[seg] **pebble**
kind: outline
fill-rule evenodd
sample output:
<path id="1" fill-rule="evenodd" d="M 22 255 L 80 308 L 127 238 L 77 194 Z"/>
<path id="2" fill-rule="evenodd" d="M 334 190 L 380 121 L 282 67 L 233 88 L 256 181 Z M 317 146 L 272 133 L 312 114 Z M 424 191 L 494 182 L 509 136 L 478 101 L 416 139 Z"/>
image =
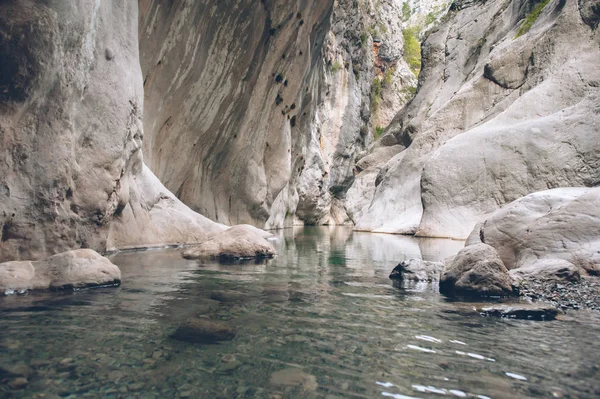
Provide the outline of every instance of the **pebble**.
<path id="1" fill-rule="evenodd" d="M 586 277 L 577 282 L 572 282 L 558 283 L 534 281 L 522 281 L 519 287 L 520 295 L 535 301 L 546 302 L 565 311 L 583 309 L 600 311 L 600 278 L 596 277 Z"/>

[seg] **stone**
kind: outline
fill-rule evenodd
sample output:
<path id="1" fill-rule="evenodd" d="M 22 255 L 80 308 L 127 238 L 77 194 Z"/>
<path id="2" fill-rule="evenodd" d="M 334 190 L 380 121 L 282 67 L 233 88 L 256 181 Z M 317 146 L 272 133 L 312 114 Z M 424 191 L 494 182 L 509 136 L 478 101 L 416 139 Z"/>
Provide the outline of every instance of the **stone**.
<path id="1" fill-rule="evenodd" d="M 211 299 L 220 302 L 225 303 L 246 302 L 252 299 L 252 298 L 249 294 L 241 292 L 229 290 L 220 290 L 216 291 L 213 291 L 210 296 Z"/>
<path id="2" fill-rule="evenodd" d="M 528 8 L 526 0 L 519 0 L 510 3 L 499 1 L 469 2 L 460 7 L 452 7 L 445 19 L 428 34 L 422 46 L 422 65 L 418 90 L 412 101 L 399 112 L 385 132 L 396 137 L 398 143 L 406 147 L 403 158 L 390 161 L 376 187 L 368 207 L 355 218 L 356 230 L 435 237 L 465 239 L 480 220 L 509 203 L 534 192 L 559 187 L 594 187 L 600 180 L 600 134 L 597 127 L 600 122 L 600 71 L 597 67 L 600 52 L 594 7 L 597 2 L 586 0 L 548 4 L 528 33 L 515 39 L 518 26 Z"/>
<path id="3" fill-rule="evenodd" d="M 522 274 L 532 274 L 537 269 L 548 267 L 547 275 L 555 274 L 564 268 L 563 278 L 570 280 L 578 280 L 577 274 L 587 273 L 586 269 L 593 271 L 600 262 L 600 196 L 600 187 L 592 188 L 574 187 L 546 190 L 530 194 L 509 204 L 486 217 L 480 231 L 485 243 L 494 247 L 508 269 L 523 269 Z"/>
<path id="4" fill-rule="evenodd" d="M 271 258 L 275 256 L 276 251 L 272 244 L 253 226 L 239 225 L 228 229 L 212 236 L 208 240 L 197 246 L 188 249 L 183 253 L 183 257 L 187 259 L 214 259 L 224 261 L 228 261 Z"/>
<path id="5" fill-rule="evenodd" d="M 446 265 L 441 277 L 440 284 L 440 292 L 445 295 L 454 296 L 476 297 L 499 296 L 509 296 L 514 295 L 512 281 L 507 270 L 495 249 L 489 245 L 483 244 L 476 244 L 462 249 L 450 264 Z"/>
<path id="6" fill-rule="evenodd" d="M 413 258 L 402 262 L 393 269 L 389 277 L 390 279 L 394 279 L 410 281 L 423 281 L 430 282 L 439 281 L 441 274 L 444 269 L 444 263 L 440 262 L 431 262 Z"/>
<path id="7" fill-rule="evenodd" d="M 516 281 L 525 280 L 530 280 L 548 282 L 578 282 L 581 278 L 579 269 L 569 262 L 561 259 L 542 259 L 527 265 L 527 266 L 517 268 L 509 271 L 510 276 Z"/>
<path id="8" fill-rule="evenodd" d="M 287 368 L 273 373 L 270 378 L 270 383 L 273 385 L 280 385 L 294 387 L 301 387 L 304 391 L 311 392 L 316 391 L 318 385 L 315 376 L 309 374 L 297 368 Z"/>
<path id="9" fill-rule="evenodd" d="M 488 306 L 477 308 L 477 311 L 484 316 L 519 319 L 530 320 L 547 321 L 554 320 L 559 313 L 557 309 L 549 305 L 533 304 L 515 304 L 513 305 L 500 305 Z"/>
<path id="10" fill-rule="evenodd" d="M 45 260 L 31 262 L 23 261 L 6 262 L 0 264 L 0 293 L 6 294 L 31 290 L 54 290 L 104 286 L 111 286 L 120 285 L 121 275 L 120 269 L 106 258 L 90 249 L 80 249 L 51 256 Z"/>
<path id="11" fill-rule="evenodd" d="M 213 344 L 222 341 L 228 341 L 234 339 L 236 335 L 236 330 L 228 324 L 221 321 L 197 318 L 189 318 L 186 322 L 179 326 L 171 337 L 180 341 L 202 344 Z"/>
<path id="12" fill-rule="evenodd" d="M 26 365 L 21 363 L 22 364 L 14 364 L 16 365 L 8 364 L 0 364 L 0 379 L 11 377 L 20 377 L 29 378 L 35 372 L 32 368 Z"/>

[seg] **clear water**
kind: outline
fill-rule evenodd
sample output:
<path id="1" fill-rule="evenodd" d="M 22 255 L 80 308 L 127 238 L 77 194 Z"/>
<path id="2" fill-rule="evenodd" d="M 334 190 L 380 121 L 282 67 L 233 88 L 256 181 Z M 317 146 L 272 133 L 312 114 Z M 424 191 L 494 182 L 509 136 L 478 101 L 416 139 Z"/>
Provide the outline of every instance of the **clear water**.
<path id="1" fill-rule="evenodd" d="M 500 398 L 600 398 L 600 317 L 594 313 L 580 312 L 565 316 L 562 321 L 546 322 L 488 319 L 471 311 L 472 304 L 450 303 L 436 293 L 436 287 L 421 285 L 395 289 L 387 277 L 392 267 L 405 258 L 419 257 L 434 261 L 456 253 L 463 243 L 443 240 L 419 240 L 403 237 L 353 232 L 349 229 L 307 228 L 283 231 L 277 244 L 281 256 L 265 264 L 233 265 L 203 264 L 182 259 L 178 250 L 135 252 L 116 254 L 111 259 L 122 268 L 123 285 L 118 288 L 0 298 L 0 366 L 26 364 L 33 370 L 24 389 L 14 391 L 7 385 L 0 385 L 1 398 L 139 398 L 439 398 L 443 397 Z M 169 336 L 187 317 L 199 315 L 225 321 L 239 330 L 235 340 L 217 345 L 201 345 L 176 341 Z M 231 290 L 239 297 L 219 304 L 209 298 L 214 291 Z M 292 374 L 305 373 L 285 385 L 272 375 L 286 368 Z"/>

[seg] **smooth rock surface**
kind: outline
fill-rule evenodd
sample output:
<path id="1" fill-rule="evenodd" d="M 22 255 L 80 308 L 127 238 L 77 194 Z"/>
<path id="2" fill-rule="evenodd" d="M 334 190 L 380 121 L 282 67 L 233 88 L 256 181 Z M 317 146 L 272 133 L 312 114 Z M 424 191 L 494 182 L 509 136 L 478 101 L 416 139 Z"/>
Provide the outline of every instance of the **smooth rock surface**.
<path id="1" fill-rule="evenodd" d="M 189 318 L 186 322 L 179 326 L 172 336 L 172 338 L 182 341 L 203 344 L 210 344 L 217 343 L 220 341 L 232 340 L 236 335 L 236 330 L 226 323 L 220 321 L 200 318 Z"/>
<path id="2" fill-rule="evenodd" d="M 466 238 L 482 217 L 527 194 L 550 188 L 575 186 L 586 187 L 597 186 L 600 179 L 600 133 L 597 128 L 600 121 L 600 69 L 596 67 L 600 54 L 600 31 L 590 26 L 591 2 L 581 1 L 586 6 L 580 10 L 576 1 L 550 1 L 527 33 L 516 38 L 520 24 L 531 9 L 532 3 L 525 0 L 498 1 L 456 1 L 444 21 L 430 32 L 422 47 L 423 65 L 415 98 L 401 110 L 386 132 L 395 136 L 398 142 L 406 147 L 405 155 L 388 163 L 368 207 L 355 221 L 357 230 L 436 237 Z"/>
<path id="3" fill-rule="evenodd" d="M 561 188 L 534 193 L 513 202 L 485 218 L 480 228 L 479 236 L 483 238 L 485 243 L 494 247 L 508 269 L 522 269 L 521 274 L 532 274 L 539 268 L 542 273 L 553 273 L 563 267 L 570 271 L 565 274 L 570 280 L 577 268 L 582 274 L 588 269 L 593 271 L 600 263 L 600 187 L 594 188 Z M 542 271 L 547 266 L 548 272 Z"/>
<path id="4" fill-rule="evenodd" d="M 273 385 L 280 385 L 292 387 L 301 387 L 305 391 L 309 392 L 314 391 L 318 388 L 316 377 L 305 372 L 297 368 L 288 368 L 275 372 L 271 375 L 270 382 Z"/>
<path id="5" fill-rule="evenodd" d="M 476 244 L 462 249 L 450 264 L 447 264 L 442 274 L 440 282 L 440 292 L 445 295 L 454 296 L 476 297 L 489 296 L 508 296 L 513 295 L 513 288 L 511 279 L 507 270 L 495 249 L 489 245 L 483 244 Z"/>
<path id="6" fill-rule="evenodd" d="M 39 261 L 13 261 L 0 264 L 0 293 L 6 294 L 31 290 L 66 289 L 80 288 L 109 285 L 118 285 L 121 280 L 121 273 L 118 267 L 101 255 L 90 249 L 81 249 L 55 255 L 45 260 Z"/>
<path id="7" fill-rule="evenodd" d="M 230 228 L 220 233 L 215 234 L 206 241 L 199 245 L 188 249 L 182 255 L 188 259 L 216 259 L 224 261 L 233 260 L 237 260 L 271 258 L 276 255 L 276 251 L 272 244 L 262 236 L 269 234 L 252 226 L 246 225 L 238 225 Z"/>
<path id="8" fill-rule="evenodd" d="M 428 282 L 439 281 L 440 277 L 445 265 L 441 262 L 432 262 L 414 258 L 402 262 L 393 269 L 389 277 L 391 279 L 411 281 L 424 281 Z"/>

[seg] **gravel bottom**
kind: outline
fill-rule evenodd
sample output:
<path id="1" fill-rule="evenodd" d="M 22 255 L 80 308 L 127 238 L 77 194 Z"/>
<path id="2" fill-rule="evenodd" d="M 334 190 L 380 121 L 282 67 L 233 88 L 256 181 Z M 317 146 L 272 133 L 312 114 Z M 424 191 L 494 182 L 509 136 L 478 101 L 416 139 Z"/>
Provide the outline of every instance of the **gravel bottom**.
<path id="1" fill-rule="evenodd" d="M 560 283 L 554 282 L 544 282 L 524 281 L 519 285 L 520 295 L 536 302 L 547 302 L 564 311 L 582 309 L 600 311 L 600 277 L 587 277 L 578 282 L 564 282 Z"/>

